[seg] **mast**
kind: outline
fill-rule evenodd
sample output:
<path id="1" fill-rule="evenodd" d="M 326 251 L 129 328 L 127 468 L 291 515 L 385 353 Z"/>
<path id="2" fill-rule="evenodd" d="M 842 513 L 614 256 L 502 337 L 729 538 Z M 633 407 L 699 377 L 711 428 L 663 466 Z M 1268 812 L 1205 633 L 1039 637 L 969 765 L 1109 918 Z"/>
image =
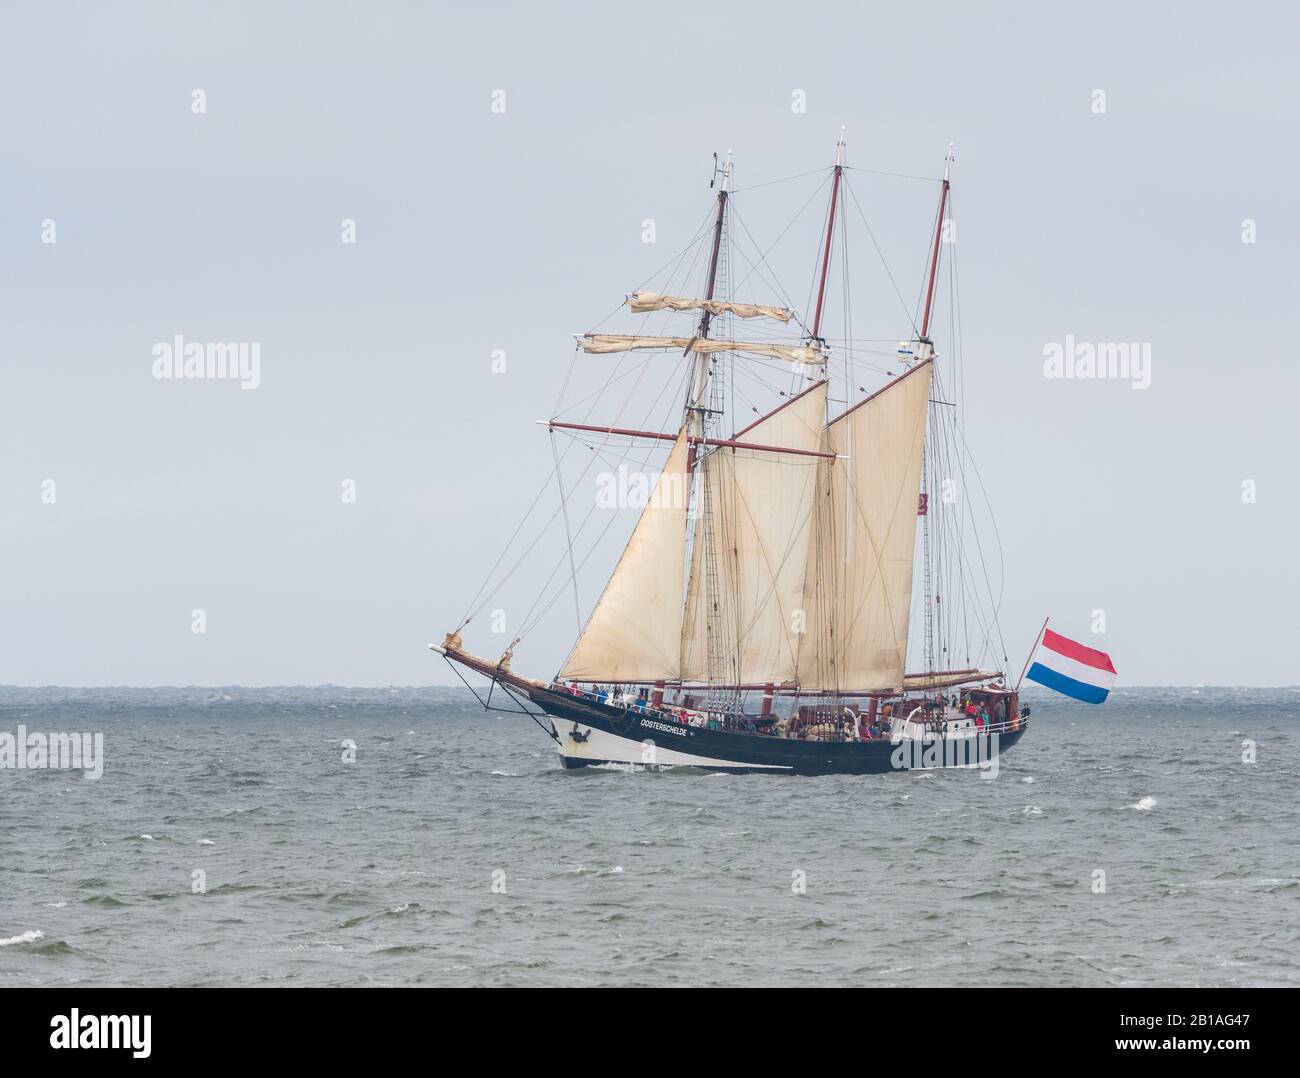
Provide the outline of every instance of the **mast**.
<path id="1" fill-rule="evenodd" d="M 936 226 L 931 257 L 925 305 L 920 335 L 921 342 L 928 342 L 929 338 L 928 333 L 932 308 L 933 293 L 939 259 L 940 244 L 947 198 L 950 186 L 949 177 L 951 164 L 955 159 L 954 146 L 950 143 L 945 159 L 944 172 L 938 218 Z"/>
<path id="2" fill-rule="evenodd" d="M 715 533 L 717 528 L 714 501 L 717 494 L 706 470 L 701 469 L 699 514 L 694 527 L 693 546 L 700 546 L 699 565 L 703 579 L 693 581 L 693 586 L 702 587 L 706 605 L 708 709 L 725 710 L 729 701 L 725 690 L 714 687 L 738 679 L 727 669 L 722 630 L 720 582 L 717 563 Z M 710 378 L 711 355 L 703 352 L 696 352 L 696 368 L 687 408 L 686 421 L 690 435 L 687 470 L 688 504 L 692 492 L 699 448 L 705 445 L 712 419 L 721 406 L 721 387 L 717 378 Z M 723 166 L 705 296 L 706 302 L 715 299 L 732 166 L 732 154 L 729 150 Z M 713 314 L 706 306 L 701 314 L 697 338 L 708 339 Z"/>
<path id="3" fill-rule="evenodd" d="M 812 338 L 814 342 L 820 340 L 820 328 L 824 305 L 825 292 L 838 202 L 838 193 L 842 176 L 845 145 L 845 129 L 842 125 L 836 145 L 836 154 L 833 174 L 832 189 L 818 290 L 812 330 Z M 832 590 L 837 589 L 840 582 L 836 580 Z"/>
<path id="4" fill-rule="evenodd" d="M 932 486 L 930 473 L 933 463 L 927 442 L 922 451 L 922 482 L 918 512 L 922 514 L 923 590 L 925 604 L 923 644 L 925 671 L 932 676 L 936 666 L 935 645 L 935 608 L 940 600 L 938 587 L 932 584 L 932 543 L 930 523 L 930 494 Z M 934 289 L 937 272 L 947 199 L 950 187 L 950 167 L 955 158 L 954 147 L 950 142 L 945 159 L 941 195 L 931 255 L 922 325 L 915 353 L 918 359 L 933 359 L 934 351 L 929 335 Z"/>
<path id="5" fill-rule="evenodd" d="M 820 339 L 820 326 L 823 309 L 824 300 L 837 206 L 839 188 L 842 174 L 845 142 L 843 126 L 836 144 L 836 155 L 826 237 L 824 247 L 818 294 L 812 330 L 813 339 Z"/>
<path id="6" fill-rule="evenodd" d="M 732 153 L 728 151 L 725 163 L 722 167 L 722 180 L 717 199 L 716 220 L 705 295 L 705 300 L 714 300 L 723 229 L 732 167 Z M 688 410 L 696 410 L 695 418 L 699 429 L 693 433 L 703 435 L 704 417 L 700 410 L 703 406 L 703 399 L 708 380 L 709 357 L 702 353 L 697 353 L 696 372 L 687 406 Z M 712 312 L 705 308 L 701 314 L 697 338 L 708 339 L 712 316 Z"/>
<path id="7" fill-rule="evenodd" d="M 845 129 L 842 125 L 837 141 L 830 202 L 817 291 L 817 297 L 810 337 L 814 343 L 821 341 L 820 330 L 824 307 L 825 294 L 838 204 L 838 193 L 842 178 L 845 144 Z M 830 588 L 830 592 L 837 592 L 840 582 L 836 579 Z M 833 605 L 828 612 L 833 622 Z M 814 536 L 810 542 L 818 542 Z"/>

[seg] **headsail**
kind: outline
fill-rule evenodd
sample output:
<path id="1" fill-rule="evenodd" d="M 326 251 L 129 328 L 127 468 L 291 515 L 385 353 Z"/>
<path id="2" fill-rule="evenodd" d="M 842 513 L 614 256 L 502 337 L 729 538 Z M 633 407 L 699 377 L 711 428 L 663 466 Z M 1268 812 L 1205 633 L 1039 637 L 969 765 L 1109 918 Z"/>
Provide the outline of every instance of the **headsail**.
<path id="1" fill-rule="evenodd" d="M 609 334 L 586 334 L 577 339 L 584 352 L 598 354 L 624 352 L 634 350 L 658 350 L 673 349 L 688 350 L 701 354 L 735 351 L 752 355 L 776 358 L 807 365 L 825 365 L 827 357 L 823 351 L 815 347 L 804 345 L 787 345 L 756 342 L 741 342 L 699 337 L 694 338 Z"/>
<path id="2" fill-rule="evenodd" d="M 921 468 L 933 363 L 927 359 L 833 421 L 826 429 L 827 447 L 841 458 L 819 466 L 819 484 L 804 595 L 806 627 L 798 655 L 798 680 L 804 690 L 834 692 L 842 688 L 902 688 L 907 644 Z"/>
<path id="3" fill-rule="evenodd" d="M 619 562 L 561 673 L 562 678 L 587 681 L 651 681 L 671 675 L 677 668 L 682 619 L 687 501 L 688 430 L 683 426 Z"/>
<path id="4" fill-rule="evenodd" d="M 702 481 L 711 485 L 714 516 L 713 540 L 715 585 L 711 590 L 703 578 L 705 552 L 698 528 L 682 640 L 682 678 L 689 681 L 708 681 L 708 620 L 705 603 L 718 602 L 721 616 L 712 620 L 724 633 L 720 649 L 731 669 L 715 672 L 734 682 L 781 683 L 795 679 L 799 637 L 794 624 L 803 599 L 803 587 L 818 469 L 817 457 L 724 448 L 709 454 L 701 464 Z M 737 436 L 805 452 L 821 448 L 828 383 L 823 380 L 741 432 Z"/>
<path id="5" fill-rule="evenodd" d="M 714 317 L 728 313 L 743 319 L 766 317 L 788 324 L 794 313 L 787 308 L 715 299 L 708 299 L 667 296 L 650 292 L 634 292 L 626 298 L 629 309 L 634 313 L 647 313 L 666 309 L 676 311 L 708 310 Z"/>

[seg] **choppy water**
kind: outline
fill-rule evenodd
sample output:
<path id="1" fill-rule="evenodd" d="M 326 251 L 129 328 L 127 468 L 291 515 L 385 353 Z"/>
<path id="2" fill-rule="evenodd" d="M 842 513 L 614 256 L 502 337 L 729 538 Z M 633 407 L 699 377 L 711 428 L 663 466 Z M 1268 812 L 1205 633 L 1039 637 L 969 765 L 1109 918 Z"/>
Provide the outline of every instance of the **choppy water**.
<path id="1" fill-rule="evenodd" d="M 1300 690 L 1152 689 L 1117 693 L 1100 709 L 1053 698 L 1036 701 L 1033 728 L 991 781 L 972 772 L 817 778 L 561 770 L 549 741 L 527 718 L 485 716 L 459 693 L 438 689 L 8 689 L 0 689 L 0 730 L 103 731 L 107 763 L 98 783 L 65 771 L 0 771 L 0 985 L 520 985 L 569 984 L 1166 985 L 1300 984 Z M 1243 739 L 1256 743 L 1257 764 L 1242 763 Z M 341 760 L 345 738 L 358 745 L 354 764 Z M 1105 872 L 1105 893 L 1094 893 L 1094 872 Z M 195 872 L 205 873 L 206 893 L 194 894 Z"/>

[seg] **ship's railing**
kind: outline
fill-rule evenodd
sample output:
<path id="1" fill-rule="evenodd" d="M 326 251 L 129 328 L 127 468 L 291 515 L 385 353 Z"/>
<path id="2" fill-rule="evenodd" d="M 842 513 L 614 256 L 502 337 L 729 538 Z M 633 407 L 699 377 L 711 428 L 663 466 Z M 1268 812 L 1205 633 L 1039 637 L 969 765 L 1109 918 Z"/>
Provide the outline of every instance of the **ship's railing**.
<path id="1" fill-rule="evenodd" d="M 555 682 L 550 686 L 553 691 L 593 704 L 619 708 L 628 713 L 660 718 L 670 721 L 680 721 L 675 713 L 652 707 L 649 700 L 605 692 L 598 693 L 583 689 L 574 689 L 560 682 Z"/>
<path id="2" fill-rule="evenodd" d="M 582 688 L 575 689 L 560 682 L 555 682 L 550 686 L 553 691 L 598 705 L 618 708 L 628 714 L 634 714 L 680 724 L 707 727 L 709 722 L 708 713 L 692 709 L 692 714 L 704 718 L 705 722 L 691 722 L 684 719 L 680 709 L 654 708 L 649 700 L 617 693 L 603 692 L 598 693 Z M 949 738 L 968 736 L 975 734 L 997 734 L 1012 733 L 1025 729 L 1029 720 L 1027 716 L 1013 715 L 1004 720 L 987 722 L 982 726 L 977 726 L 972 732 L 944 733 Z M 945 726 L 950 719 L 926 721 L 927 735 L 936 732 L 936 728 L 941 725 Z M 887 740 L 892 737 L 888 732 L 873 740 Z M 901 723 L 908 720 L 901 716 L 894 721 Z"/>
<path id="3" fill-rule="evenodd" d="M 721 724 L 710 726 L 710 722 L 718 723 L 713 714 L 696 709 L 684 709 L 690 711 L 693 720 L 684 719 L 682 709 L 654 708 L 649 700 L 617 693 L 602 692 L 598 693 L 580 688 L 576 690 L 560 682 L 555 682 L 549 687 L 555 692 L 601 706 L 617 708 L 628 714 L 655 718 L 661 721 L 706 728 L 719 729 Z"/>
<path id="4" fill-rule="evenodd" d="M 1000 722 L 987 723 L 980 732 L 985 734 L 996 733 L 1006 733 L 1019 731 L 1025 729 L 1029 721 L 1028 717 L 1013 716 Z"/>
<path id="5" fill-rule="evenodd" d="M 932 735 L 942 725 L 944 737 L 951 739 L 981 735 L 1013 733 L 1024 729 L 1028 722 L 1028 717 L 1011 716 L 1003 720 L 986 721 L 982 724 L 976 723 L 953 730 L 948 728 L 951 722 L 962 722 L 967 718 L 963 716 L 957 719 L 945 719 L 941 723 L 933 720 L 924 723 L 927 736 Z"/>

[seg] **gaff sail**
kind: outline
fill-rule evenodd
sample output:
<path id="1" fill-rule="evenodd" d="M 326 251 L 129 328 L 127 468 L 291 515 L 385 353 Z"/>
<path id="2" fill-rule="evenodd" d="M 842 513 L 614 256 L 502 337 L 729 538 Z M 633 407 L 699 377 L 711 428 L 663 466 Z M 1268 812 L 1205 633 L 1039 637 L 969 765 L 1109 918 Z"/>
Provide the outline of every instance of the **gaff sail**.
<path id="1" fill-rule="evenodd" d="M 827 447 L 838 458 L 821 466 L 804 594 L 806 624 L 798 655 L 798 681 L 802 689 L 832 693 L 850 685 L 902 689 L 908 636 L 920 477 L 933 363 L 927 359 L 832 421 L 826 429 Z"/>
<path id="2" fill-rule="evenodd" d="M 720 616 L 712 619 L 713 630 L 722 632 L 721 650 L 728 658 L 729 670 L 719 672 L 732 682 L 782 683 L 795 677 L 799 638 L 798 627 L 819 458 L 788 453 L 724 449 L 710 453 L 701 464 L 703 482 L 711 485 L 714 520 L 711 531 L 716 579 L 712 597 L 703 576 L 704 538 L 698 525 L 682 637 L 682 679 L 708 681 L 708 603 L 718 603 Z M 737 435 L 805 452 L 821 448 L 828 384 L 823 380 Z"/>
<path id="3" fill-rule="evenodd" d="M 683 426 L 626 547 L 560 676 L 581 681 L 651 681 L 663 678 L 677 668 L 682 623 L 687 506 L 688 429 Z"/>

